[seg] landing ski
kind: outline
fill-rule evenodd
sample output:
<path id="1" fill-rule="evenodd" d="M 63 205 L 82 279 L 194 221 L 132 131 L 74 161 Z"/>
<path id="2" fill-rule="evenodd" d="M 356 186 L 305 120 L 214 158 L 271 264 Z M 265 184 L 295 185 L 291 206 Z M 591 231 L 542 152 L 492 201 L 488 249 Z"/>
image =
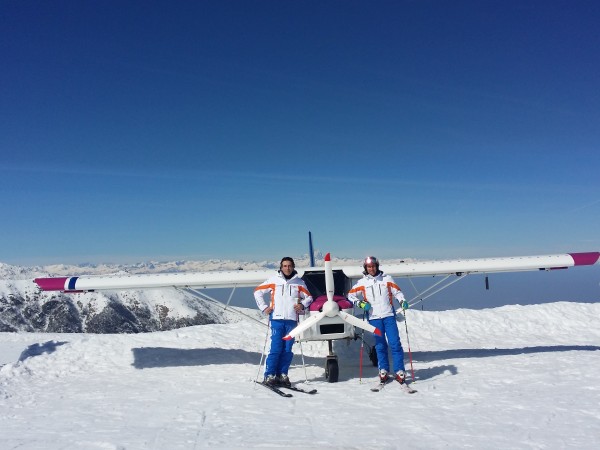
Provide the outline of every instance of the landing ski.
<path id="1" fill-rule="evenodd" d="M 312 395 L 317 393 L 317 389 L 307 390 L 293 386 L 287 387 L 282 385 L 278 387 L 282 389 L 288 389 L 297 392 L 308 394 Z"/>
<path id="2" fill-rule="evenodd" d="M 268 385 L 264 382 L 255 381 L 255 383 L 260 385 L 283 397 L 293 397 L 293 395 L 289 393 L 287 393 L 281 390 L 277 387 Z"/>

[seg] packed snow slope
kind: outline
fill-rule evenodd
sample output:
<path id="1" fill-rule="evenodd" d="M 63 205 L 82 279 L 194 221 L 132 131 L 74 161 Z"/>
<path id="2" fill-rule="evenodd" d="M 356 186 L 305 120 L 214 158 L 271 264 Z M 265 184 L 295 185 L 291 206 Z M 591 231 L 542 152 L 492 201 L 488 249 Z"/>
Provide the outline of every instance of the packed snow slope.
<path id="1" fill-rule="evenodd" d="M 277 448 L 408 448 L 427 449 L 472 447 L 478 449 L 597 448 L 600 431 L 600 304 L 560 303 L 527 306 L 506 306 L 488 310 L 407 311 L 407 321 L 418 393 L 409 396 L 393 383 L 377 394 L 370 391 L 377 371 L 365 357 L 362 382 L 359 378 L 359 341 L 334 343 L 340 364 L 340 382 L 329 384 L 324 378 L 325 343 L 302 343 L 308 381 L 319 391 L 315 396 L 296 394 L 288 400 L 254 384 L 268 328 L 256 322 L 203 325 L 162 332 L 117 335 L 0 333 L 0 449 L 169 449 L 266 447 Z M 297 382 L 305 379 L 299 344 L 295 344 L 296 357 L 289 376 Z M 399 323 L 404 346 L 408 350 L 404 323 Z"/>

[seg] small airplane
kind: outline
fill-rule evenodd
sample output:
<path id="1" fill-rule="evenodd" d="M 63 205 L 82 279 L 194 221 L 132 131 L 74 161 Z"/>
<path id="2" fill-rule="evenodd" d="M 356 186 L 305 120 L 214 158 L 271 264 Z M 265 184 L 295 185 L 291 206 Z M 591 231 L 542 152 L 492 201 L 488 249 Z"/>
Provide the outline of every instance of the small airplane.
<path id="1" fill-rule="evenodd" d="M 312 247 L 312 238 L 309 231 L 310 267 L 295 269 L 305 282 L 314 300 L 305 315 L 300 317 L 299 325 L 283 339 L 298 338 L 297 341 L 327 341 L 329 353 L 325 365 L 325 377 L 330 382 L 337 382 L 339 373 L 337 357 L 333 351 L 332 341 L 342 339 L 357 339 L 356 327 L 378 334 L 379 330 L 354 315 L 354 305 L 345 298 L 354 281 L 363 277 L 363 266 L 342 266 L 334 268 L 329 253 L 325 256 L 324 267 L 316 267 Z M 585 252 L 545 255 L 403 262 L 396 264 L 381 264 L 381 270 L 394 277 L 402 278 L 440 276 L 445 277 L 408 301 L 411 307 L 471 274 L 486 274 L 486 288 L 489 288 L 487 274 L 492 273 L 566 269 L 570 267 L 600 264 L 600 252 Z M 70 293 L 116 290 L 161 288 L 174 287 L 188 290 L 199 295 L 202 289 L 224 288 L 255 287 L 272 275 L 273 269 L 178 273 L 37 278 L 33 281 L 44 291 L 59 291 Z M 213 299 L 202 294 L 202 298 Z"/>

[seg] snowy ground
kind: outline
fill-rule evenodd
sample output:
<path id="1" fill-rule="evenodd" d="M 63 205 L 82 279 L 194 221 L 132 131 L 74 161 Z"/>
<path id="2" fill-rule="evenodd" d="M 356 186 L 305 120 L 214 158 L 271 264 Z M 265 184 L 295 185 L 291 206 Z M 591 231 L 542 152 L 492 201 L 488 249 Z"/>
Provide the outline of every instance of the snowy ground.
<path id="1" fill-rule="evenodd" d="M 281 398 L 254 383 L 267 329 L 256 322 L 198 326 L 174 331 L 134 335 L 46 334 L 0 333 L 0 449 L 149 449 L 270 447 L 319 448 L 480 448 L 597 448 L 600 433 L 600 304 L 555 303 L 532 306 L 509 306 L 485 310 L 457 310 L 437 312 L 408 311 L 408 322 L 418 394 L 408 395 L 392 384 L 380 393 L 369 392 L 377 371 L 365 360 L 363 381 L 359 380 L 359 343 L 335 342 L 340 359 L 340 382 L 326 383 L 323 368 L 324 343 L 302 343 L 310 384 L 320 392 L 313 396 L 298 394 L 289 399 Z M 293 380 L 305 379 L 299 356 L 290 373 Z M 404 322 L 399 324 L 407 351 Z"/>

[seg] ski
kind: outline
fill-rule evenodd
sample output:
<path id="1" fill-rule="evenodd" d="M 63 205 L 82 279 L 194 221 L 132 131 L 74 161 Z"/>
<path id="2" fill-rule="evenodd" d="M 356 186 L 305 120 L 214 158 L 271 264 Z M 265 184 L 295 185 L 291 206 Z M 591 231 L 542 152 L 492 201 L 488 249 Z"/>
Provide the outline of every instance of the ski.
<path id="1" fill-rule="evenodd" d="M 387 378 L 389 379 L 385 381 L 387 382 L 382 382 L 378 381 L 375 385 L 371 387 L 371 391 L 376 392 L 378 392 L 382 390 L 385 386 L 393 381 L 396 381 L 392 378 Z M 402 383 L 398 382 L 403 391 L 409 394 L 413 394 L 417 392 L 418 391 L 414 389 L 409 386 L 406 382 Z"/>
<path id="2" fill-rule="evenodd" d="M 297 392 L 299 392 L 312 395 L 317 393 L 317 389 L 307 390 L 293 386 L 288 387 L 284 386 L 279 386 L 279 388 L 284 389 L 288 389 Z"/>
<path id="3" fill-rule="evenodd" d="M 389 378 L 384 382 L 378 381 L 376 384 L 371 387 L 371 391 L 375 392 L 379 392 L 380 391 L 384 388 L 386 384 L 390 383 L 392 380 L 393 379 Z"/>
<path id="4" fill-rule="evenodd" d="M 406 379 L 405 378 L 403 382 L 401 382 L 397 379 L 393 379 L 398 382 L 403 391 L 409 394 L 412 394 L 417 392 L 417 390 L 413 389 L 406 381 Z"/>
<path id="5" fill-rule="evenodd" d="M 255 381 L 255 383 L 261 385 L 279 395 L 283 397 L 293 397 L 293 395 L 289 393 L 287 393 L 274 386 L 271 386 L 263 382 Z"/>
<path id="6" fill-rule="evenodd" d="M 385 384 L 386 383 L 382 383 L 378 382 L 378 383 L 370 388 L 370 390 L 374 392 L 378 392 L 382 390 L 384 388 Z"/>
<path id="7" fill-rule="evenodd" d="M 413 394 L 417 392 L 417 390 L 413 389 L 410 385 L 405 382 L 404 383 L 400 383 L 400 388 L 401 386 L 402 390 L 408 394 Z"/>

